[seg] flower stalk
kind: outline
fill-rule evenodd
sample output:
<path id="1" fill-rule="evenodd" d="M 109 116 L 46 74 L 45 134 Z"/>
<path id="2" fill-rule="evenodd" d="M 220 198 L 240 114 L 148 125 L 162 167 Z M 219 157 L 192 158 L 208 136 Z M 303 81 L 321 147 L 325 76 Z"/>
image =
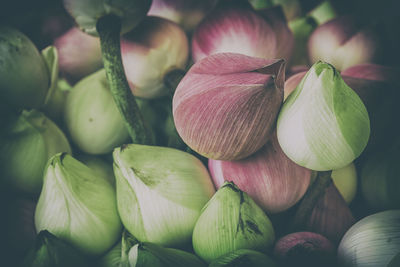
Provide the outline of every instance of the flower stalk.
<path id="1" fill-rule="evenodd" d="M 151 145 L 152 142 L 150 130 L 144 121 L 134 97 L 131 91 L 125 75 L 121 57 L 120 41 L 121 19 L 114 15 L 107 15 L 97 20 L 96 29 L 100 38 L 103 62 L 107 77 L 114 100 L 126 123 L 128 131 L 133 143 Z"/>

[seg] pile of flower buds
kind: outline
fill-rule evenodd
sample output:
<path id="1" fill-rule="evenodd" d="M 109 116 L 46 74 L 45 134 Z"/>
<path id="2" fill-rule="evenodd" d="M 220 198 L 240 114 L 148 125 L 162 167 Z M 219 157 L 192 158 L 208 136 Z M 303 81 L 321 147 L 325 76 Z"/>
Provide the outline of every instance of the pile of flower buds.
<path id="1" fill-rule="evenodd" d="M 331 1 L 268 0 L 127 0 L 115 1 L 93 0 L 60 0 L 54 13 L 42 14 L 34 35 L 11 21 L 0 22 L 0 158 L 1 266 L 36 267 L 81 266 L 122 267 L 183 266 L 328 266 L 400 266 L 400 141 L 398 130 L 400 71 L 386 56 L 389 49 L 373 21 L 367 21 L 342 10 Z M 46 45 L 34 40 L 47 40 Z"/>

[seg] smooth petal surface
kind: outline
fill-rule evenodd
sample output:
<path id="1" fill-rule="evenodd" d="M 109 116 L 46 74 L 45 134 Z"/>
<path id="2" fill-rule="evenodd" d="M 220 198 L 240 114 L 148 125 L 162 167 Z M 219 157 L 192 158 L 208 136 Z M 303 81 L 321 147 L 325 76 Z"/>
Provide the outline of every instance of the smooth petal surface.
<path id="1" fill-rule="evenodd" d="M 311 171 L 296 164 L 292 161 L 284 154 L 279 145 L 275 135 L 270 142 L 257 152 L 249 157 L 238 161 L 229 161 L 209 160 L 209 169 L 216 187 L 219 188 L 226 181 L 233 181 L 241 190 L 245 192 L 265 211 L 271 213 L 275 213 L 283 211 L 294 205 L 305 193 L 310 183 Z"/>
<path id="2" fill-rule="evenodd" d="M 368 141 L 370 130 L 370 125 L 367 111 L 363 103 L 354 91 L 344 83 L 338 72 L 330 65 L 319 61 L 310 69 L 296 89 L 285 101 L 278 118 L 277 127 L 277 134 L 279 143 L 283 150 L 289 158 L 301 166 L 317 171 L 337 169 L 345 166 L 350 163 L 361 154 Z"/>
<path id="3" fill-rule="evenodd" d="M 218 53 L 238 53 L 254 57 L 267 58 L 280 58 L 278 51 L 280 45 L 279 40 L 273 27 L 261 16 L 249 9 L 229 8 L 218 8 L 208 15 L 197 28 L 193 36 L 192 43 L 192 58 L 196 62 L 210 55 Z"/>
<path id="4" fill-rule="evenodd" d="M 195 224 L 201 209 L 211 197 L 214 192 L 212 183 L 206 168 L 198 159 L 187 153 L 174 149 L 161 147 L 137 145 L 132 144 L 116 149 L 113 154 L 114 160 L 114 170 L 116 178 L 118 209 L 123 223 L 130 233 L 142 242 L 151 242 L 167 246 L 177 246 L 189 241 Z"/>
<path id="5" fill-rule="evenodd" d="M 268 60 L 230 53 L 222 53 L 207 57 L 194 65 L 185 76 L 177 87 L 173 100 L 173 112 L 176 129 L 183 140 L 195 151 L 209 158 L 231 160 L 243 158 L 255 152 L 263 146 L 271 135 L 276 116 L 282 102 L 283 96 L 284 64 L 283 60 Z"/>
<path id="6" fill-rule="evenodd" d="M 118 240 L 121 230 L 121 223 L 117 211 L 116 198 L 114 190 L 111 184 L 103 178 L 96 176 L 96 173 L 83 164 L 66 154 L 58 154 L 50 159 L 45 172 L 44 181 L 44 185 L 36 208 L 35 217 L 35 225 L 38 232 L 46 229 L 50 231 L 59 238 L 67 241 L 87 254 L 98 255 L 104 252 L 112 246 Z"/>
<path id="7" fill-rule="evenodd" d="M 188 40 L 183 30 L 176 24 L 165 19 L 148 16 L 136 28 L 123 36 L 121 40 L 121 47 L 122 59 L 125 71 L 132 93 L 136 96 L 144 98 L 153 98 L 165 95 L 170 91 L 164 85 L 164 77 L 171 69 L 185 69 L 189 53 Z"/>

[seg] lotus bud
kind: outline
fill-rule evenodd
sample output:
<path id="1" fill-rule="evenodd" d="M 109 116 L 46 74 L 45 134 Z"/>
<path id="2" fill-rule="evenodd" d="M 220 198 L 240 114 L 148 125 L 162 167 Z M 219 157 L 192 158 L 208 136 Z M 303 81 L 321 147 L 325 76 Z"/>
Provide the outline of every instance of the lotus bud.
<path id="1" fill-rule="evenodd" d="M 295 90 L 285 101 L 278 117 L 277 126 L 277 134 L 279 143 L 286 155 L 300 166 L 319 171 L 337 169 L 341 168 L 349 164 L 360 155 L 367 144 L 370 131 L 370 124 L 367 111 L 362 101 L 357 95 L 343 80 L 340 75 L 332 65 L 322 62 L 318 62 L 309 70 Z"/>
<path id="2" fill-rule="evenodd" d="M 361 185 L 362 195 L 365 200 L 367 205 L 375 210 L 400 209 L 400 197 L 399 192 L 400 188 L 399 171 L 399 160 L 400 142 L 399 138 L 392 146 L 391 148 L 376 152 L 367 156 L 365 161 L 362 166 L 361 175 Z"/>
<path id="3" fill-rule="evenodd" d="M 59 66 L 61 75 L 67 78 L 70 82 L 74 83 L 86 76 L 98 70 L 103 66 L 102 61 L 100 43 L 99 39 L 82 32 L 82 31 L 75 27 L 73 27 L 55 40 L 54 43 L 58 51 L 59 57 Z"/>
<path id="4" fill-rule="evenodd" d="M 142 243 L 134 245 L 130 250 L 129 253 L 129 267 L 144 267 L 148 266 L 161 267 L 185 267 L 189 266 L 198 267 L 204 267 L 208 266 L 195 255 L 182 250 L 170 248 L 164 248 L 158 245 L 150 243 Z"/>
<path id="5" fill-rule="evenodd" d="M 195 253 L 207 262 L 211 262 L 221 256 L 239 249 L 250 249 L 265 252 L 272 246 L 275 238 L 274 230 L 270 220 L 260 207 L 244 192 L 239 189 L 233 182 L 226 182 L 215 194 L 211 199 L 204 207 L 194 229 L 192 240 Z"/>
<path id="6" fill-rule="evenodd" d="M 232 53 L 220 53 L 206 58 L 194 64 L 179 84 L 175 92 L 173 100 L 173 115 L 176 128 L 183 141 L 193 150 L 206 157 L 218 160 L 236 160 L 247 157 L 262 147 L 268 140 L 272 133 L 278 112 L 283 99 L 284 60 L 270 60 L 250 57 Z"/>
<path id="7" fill-rule="evenodd" d="M 93 35 L 97 35 L 96 24 L 99 19 L 108 15 L 113 15 L 118 17 L 121 21 L 121 32 L 123 33 L 127 32 L 133 28 L 146 16 L 151 4 L 151 0 L 130 0 L 116 1 L 94 0 L 63 0 L 64 6 L 70 15 L 75 18 L 76 23 L 78 24 L 80 29 L 89 34 Z"/>
<path id="8" fill-rule="evenodd" d="M 390 210 L 373 214 L 362 219 L 352 226 L 346 233 L 340 243 L 338 249 L 338 260 L 339 266 L 347 267 L 366 266 L 366 267 L 373 266 L 387 266 L 394 257 L 400 252 L 400 210 Z"/>
<path id="9" fill-rule="evenodd" d="M 154 98 L 169 94 L 168 88 L 164 84 L 164 76 L 173 69 L 185 69 L 189 53 L 188 40 L 184 31 L 176 24 L 166 19 L 155 17 L 146 17 L 135 29 L 122 36 L 121 45 L 122 59 L 125 71 L 132 93 L 136 96 L 144 98 Z"/>
<path id="10" fill-rule="evenodd" d="M 277 267 L 277 264 L 266 255 L 263 253 L 254 250 L 244 249 L 240 249 L 224 255 L 218 258 L 210 263 L 209 267 L 222 267 L 226 266 L 245 267 L 249 266 L 256 267 Z"/>
<path id="11" fill-rule="evenodd" d="M 76 158 L 83 163 L 95 172 L 97 177 L 101 177 L 103 178 L 115 187 L 115 178 L 113 170 L 112 163 L 110 163 L 103 159 L 97 156 L 81 154 Z"/>
<path id="12" fill-rule="evenodd" d="M 204 17 L 215 5 L 217 1 L 215 0 L 205 0 L 201 1 L 191 0 L 153 0 L 150 9 L 148 13 L 149 16 L 155 16 L 164 18 L 172 21 L 180 25 L 184 30 L 189 32 L 195 29 L 195 28 L 201 21 Z"/>
<path id="13" fill-rule="evenodd" d="M 230 6 L 223 6 L 212 11 L 200 24 L 194 33 L 192 40 L 192 55 L 194 63 L 210 55 L 218 53 L 238 53 L 249 56 L 268 59 L 277 58 L 289 59 L 293 49 L 294 43 L 293 35 L 288 27 L 281 8 L 279 7 L 257 12 L 249 8 Z"/>
<path id="14" fill-rule="evenodd" d="M 312 63 L 322 60 L 332 64 L 339 70 L 342 70 L 354 65 L 375 61 L 379 52 L 378 47 L 378 37 L 370 28 L 363 28 L 356 23 L 353 18 L 346 16 L 342 16 L 329 21 L 317 28 L 310 37 L 308 45 L 309 60 Z"/>
<path id="15" fill-rule="evenodd" d="M 58 238 L 47 230 L 43 230 L 38 234 L 35 245 L 28 253 L 24 259 L 21 266 L 40 267 L 68 267 L 72 266 L 81 267 L 85 267 L 89 266 L 88 260 L 76 249 L 66 242 Z"/>
<path id="16" fill-rule="evenodd" d="M 49 161 L 44 176 L 44 185 L 36 207 L 35 218 L 35 224 L 37 232 L 47 229 L 52 232 L 55 236 L 68 242 L 86 254 L 93 255 L 98 255 L 103 253 L 107 250 L 112 247 L 120 236 L 121 230 L 121 222 L 117 210 L 116 198 L 114 190 L 111 184 L 107 181 L 97 176 L 95 172 L 85 165 L 67 154 L 55 154 Z"/>
<path id="17" fill-rule="evenodd" d="M 335 244 L 338 244 L 340 240 L 347 230 L 355 223 L 355 219 L 345 200 L 332 182 L 329 186 L 325 189 L 323 194 L 316 202 L 309 218 L 307 218 L 304 228 L 307 231 L 318 233 L 326 237 Z"/>
<path id="18" fill-rule="evenodd" d="M 32 108 L 40 108 L 44 103 L 49 87 L 50 80 L 48 71 L 45 63 L 38 50 L 29 38 L 17 30 L 6 26 L 0 26 L 0 100 L 1 104 L 6 104 L 15 109 Z"/>
<path id="19" fill-rule="evenodd" d="M 85 78 L 75 85 L 69 94 L 66 101 L 64 113 L 64 119 L 72 141 L 84 152 L 91 154 L 105 154 L 111 152 L 115 147 L 124 143 L 128 138 L 128 132 L 112 96 L 106 78 L 105 70 L 103 69 Z"/>
<path id="20" fill-rule="evenodd" d="M 17 119 L 4 130 L 0 136 L 0 163 L 1 175 L 5 182 L 18 190 L 31 194 L 39 194 L 43 183 L 43 172 L 49 158 L 55 154 L 61 152 L 71 153 L 71 149 L 68 141 L 63 132 L 49 119 L 42 113 L 35 110 L 28 111 L 24 110 Z"/>
<path id="21" fill-rule="evenodd" d="M 237 161 L 229 161 L 209 160 L 209 169 L 215 185 L 218 189 L 226 181 L 233 181 L 239 188 L 245 192 L 265 211 L 269 213 L 277 213 L 286 210 L 296 204 L 302 198 L 310 183 L 311 171 L 296 164 L 289 159 L 283 152 L 279 145 L 275 133 L 270 142 L 254 154 L 244 159 Z"/>
<path id="22" fill-rule="evenodd" d="M 334 184 L 337 189 L 340 193 L 347 204 L 350 204 L 354 198 L 356 194 L 357 190 L 357 174 L 356 169 L 354 163 L 350 163 L 350 164 L 340 169 L 334 170 L 332 172 L 331 177 Z"/>
<path id="23" fill-rule="evenodd" d="M 325 237 L 319 234 L 311 232 L 296 232 L 284 236 L 277 241 L 274 248 L 274 255 L 283 266 L 329 266 L 334 267 L 336 250 L 334 245 Z"/>
<path id="24" fill-rule="evenodd" d="M 215 191 L 206 168 L 198 159 L 187 153 L 171 148 L 131 144 L 116 148 L 113 153 L 118 205 L 118 210 L 125 228 L 141 242 L 150 242 L 166 246 L 178 246 L 185 245 L 190 240 L 194 226 L 202 208 L 212 196 Z"/>

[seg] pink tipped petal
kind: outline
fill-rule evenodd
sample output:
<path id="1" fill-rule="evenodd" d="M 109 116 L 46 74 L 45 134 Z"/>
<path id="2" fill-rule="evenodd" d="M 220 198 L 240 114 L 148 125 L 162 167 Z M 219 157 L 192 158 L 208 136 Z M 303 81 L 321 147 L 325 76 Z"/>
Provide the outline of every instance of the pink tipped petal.
<path id="1" fill-rule="evenodd" d="M 389 83 L 398 83 L 398 79 L 400 75 L 400 70 L 391 67 L 368 63 L 364 63 L 366 64 L 361 64 L 357 65 L 347 68 L 341 72 L 341 75 L 356 78 L 363 79 L 373 81 L 377 81 Z"/>
<path id="2" fill-rule="evenodd" d="M 307 71 L 303 71 L 293 75 L 288 79 L 285 81 L 284 88 L 284 99 L 285 99 L 294 91 L 305 75 L 306 75 Z"/>
<path id="3" fill-rule="evenodd" d="M 231 8 L 227 9 L 218 9 L 208 15 L 198 27 L 194 34 L 192 42 L 192 55 L 195 62 L 209 55 L 217 53 L 228 52 L 238 53 L 254 57 L 267 58 L 278 58 L 277 54 L 278 44 L 276 35 L 274 30 L 263 18 L 252 11 L 242 9 Z"/>

